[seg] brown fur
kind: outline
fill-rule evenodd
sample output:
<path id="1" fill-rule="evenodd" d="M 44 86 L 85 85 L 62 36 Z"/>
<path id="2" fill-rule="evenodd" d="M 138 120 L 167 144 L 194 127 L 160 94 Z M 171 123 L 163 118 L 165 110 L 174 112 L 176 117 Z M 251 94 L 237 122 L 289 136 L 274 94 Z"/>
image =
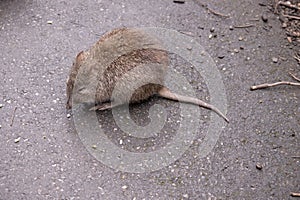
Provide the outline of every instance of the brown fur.
<path id="1" fill-rule="evenodd" d="M 67 84 L 67 108 L 72 108 L 72 100 L 77 103 L 81 103 L 85 102 L 90 103 L 95 102 L 100 103 L 110 101 L 115 85 L 124 74 L 142 64 L 153 63 L 161 64 L 159 68 L 156 69 L 157 73 L 153 72 L 146 73 L 143 71 L 139 71 L 133 75 L 138 79 L 149 79 L 149 83 L 152 80 L 158 80 L 159 84 L 147 84 L 137 90 L 132 96 L 130 101 L 135 102 L 146 99 L 150 96 L 157 93 L 162 87 L 165 73 L 168 66 L 168 57 L 166 52 L 162 50 L 158 50 L 161 48 L 157 40 L 139 30 L 123 28 L 114 30 L 106 34 L 93 46 L 88 51 L 80 52 L 77 56 L 71 70 Z M 121 87 L 131 87 L 130 83 Z"/>
<path id="2" fill-rule="evenodd" d="M 99 105 L 92 108 L 101 110 L 108 109 L 123 103 L 136 102 L 147 99 L 155 93 L 165 98 L 195 104 L 212 110 L 224 118 L 228 123 L 228 119 L 214 106 L 195 98 L 174 94 L 163 86 L 165 77 L 169 62 L 168 53 L 163 50 L 158 40 L 140 30 L 136 29 L 123 28 L 121 29 L 116 29 L 102 36 L 96 44 L 92 46 L 89 50 L 80 52 L 77 56 L 71 70 L 67 84 L 67 107 L 69 110 L 72 106 L 72 102 L 77 103 L 99 103 Z M 135 83 L 141 82 L 146 83 L 140 87 L 136 88 Z M 133 88 L 137 89 L 130 95 L 128 91 Z M 112 98 L 117 90 L 117 99 Z M 115 105 L 111 105 L 116 101 Z M 127 80 L 127 82 L 122 81 Z"/>

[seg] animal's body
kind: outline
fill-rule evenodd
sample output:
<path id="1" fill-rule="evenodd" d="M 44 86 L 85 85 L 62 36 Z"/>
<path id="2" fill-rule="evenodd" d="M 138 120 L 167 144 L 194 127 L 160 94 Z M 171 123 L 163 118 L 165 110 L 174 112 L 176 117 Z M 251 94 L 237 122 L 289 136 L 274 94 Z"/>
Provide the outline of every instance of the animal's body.
<path id="1" fill-rule="evenodd" d="M 121 29 L 116 29 L 102 36 L 99 41 L 88 50 L 80 52 L 77 56 L 71 70 L 67 84 L 67 108 L 72 108 L 72 101 L 75 103 L 97 103 L 98 105 L 92 108 L 100 110 L 111 108 L 120 104 L 128 102 L 132 103 L 147 99 L 151 96 L 156 94 L 165 98 L 195 104 L 213 110 L 221 116 L 227 121 L 229 120 L 215 107 L 198 99 L 184 96 L 173 93 L 163 86 L 165 77 L 169 63 L 168 53 L 162 48 L 158 40 L 138 29 L 123 28 Z M 121 100 L 115 105 L 112 96 L 116 85 L 123 78 L 131 80 L 125 84 L 118 85 L 119 89 L 119 96 Z M 134 87 L 133 82 L 143 80 L 146 84 L 136 89 L 129 100 L 127 91 Z M 151 66 L 148 69 L 147 65 Z"/>

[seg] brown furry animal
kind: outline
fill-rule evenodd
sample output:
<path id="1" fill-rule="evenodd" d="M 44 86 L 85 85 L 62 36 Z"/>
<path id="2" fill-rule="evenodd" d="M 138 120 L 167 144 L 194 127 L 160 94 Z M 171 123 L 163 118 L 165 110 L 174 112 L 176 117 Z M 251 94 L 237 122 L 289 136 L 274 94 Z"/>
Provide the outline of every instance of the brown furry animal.
<path id="1" fill-rule="evenodd" d="M 88 50 L 80 52 L 77 56 L 71 70 L 67 84 L 67 107 L 69 110 L 72 106 L 72 101 L 75 103 L 99 103 L 91 110 L 102 110 L 111 108 L 127 102 L 133 103 L 146 99 L 155 94 L 168 99 L 195 104 L 212 110 L 224 118 L 228 123 L 228 119 L 215 107 L 198 99 L 174 94 L 164 86 L 164 79 L 168 68 L 169 60 L 168 53 L 162 49 L 158 40 L 138 29 L 126 28 L 116 29 L 102 36 L 99 41 Z M 142 80 L 146 83 L 142 86 L 138 88 L 134 83 Z M 117 92 L 116 99 L 112 99 L 114 88 Z M 136 88 L 132 95 L 128 95 L 128 91 Z M 120 83 L 116 89 L 115 86 Z M 128 80 L 123 82 L 120 80 Z"/>

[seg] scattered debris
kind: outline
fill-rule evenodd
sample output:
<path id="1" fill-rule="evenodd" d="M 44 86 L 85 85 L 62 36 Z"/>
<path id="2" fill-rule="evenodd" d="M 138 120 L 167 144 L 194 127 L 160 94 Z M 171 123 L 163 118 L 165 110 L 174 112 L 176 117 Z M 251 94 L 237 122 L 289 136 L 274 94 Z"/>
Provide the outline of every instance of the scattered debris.
<path id="1" fill-rule="evenodd" d="M 224 55 L 218 55 L 219 60 L 220 59 L 222 59 L 226 56 Z"/>
<path id="2" fill-rule="evenodd" d="M 262 6 L 268 6 L 264 3 L 260 2 L 259 5 Z"/>
<path id="3" fill-rule="evenodd" d="M 291 15 L 289 15 L 281 14 L 285 17 L 289 17 L 288 18 L 300 20 L 300 17 Z"/>
<path id="4" fill-rule="evenodd" d="M 295 0 L 285 1 L 282 0 L 277 2 L 274 8 L 274 12 L 279 15 L 281 15 L 280 19 L 282 22 L 282 28 L 284 28 L 289 38 L 288 39 L 289 42 L 298 45 L 300 44 L 300 18 L 299 14 L 300 9 L 300 5 L 299 1 Z"/>
<path id="5" fill-rule="evenodd" d="M 297 81 L 299 82 L 299 83 L 293 82 L 284 81 L 272 83 L 268 83 L 252 86 L 249 88 L 252 90 L 267 88 L 276 86 L 281 85 L 285 85 L 300 86 L 300 81 L 300 79 L 296 77 L 296 76 L 291 73 L 290 72 L 291 77 Z"/>
<path id="6" fill-rule="evenodd" d="M 300 65 L 300 56 L 297 54 L 296 53 L 293 57 L 297 60 Z"/>
<path id="7" fill-rule="evenodd" d="M 300 193 L 298 193 L 292 192 L 291 195 L 293 197 L 300 197 Z"/>
<path id="8" fill-rule="evenodd" d="M 291 156 L 291 158 L 300 158 L 300 156 Z"/>
<path id="9" fill-rule="evenodd" d="M 247 24 L 243 25 L 235 25 L 234 28 L 247 28 L 255 26 L 254 24 Z"/>
<path id="10" fill-rule="evenodd" d="M 19 137 L 15 139 L 14 142 L 17 143 L 20 141 L 21 137 Z"/>
<path id="11" fill-rule="evenodd" d="M 272 61 L 275 63 L 279 62 L 278 61 L 278 58 L 274 57 L 272 57 Z"/>
<path id="12" fill-rule="evenodd" d="M 15 108 L 12 115 L 10 126 L 13 126 L 15 115 L 15 113 L 17 109 L 17 107 L 15 107 Z"/>
<path id="13" fill-rule="evenodd" d="M 257 162 L 256 167 L 258 170 L 262 170 L 263 167 L 262 166 L 259 162 L 258 164 Z"/>
<path id="14" fill-rule="evenodd" d="M 288 7 L 293 9 L 300 10 L 300 7 L 297 6 L 292 4 L 291 3 L 290 1 L 284 2 L 282 1 L 280 1 L 276 4 L 275 9 L 275 13 L 278 13 L 278 6 L 281 5 Z"/>
<path id="15" fill-rule="evenodd" d="M 229 15 L 223 14 L 215 11 L 210 8 L 207 6 L 207 10 L 213 14 L 217 16 L 223 17 L 227 18 L 231 16 Z"/>
<path id="16" fill-rule="evenodd" d="M 173 0 L 174 3 L 183 4 L 185 3 L 185 0 Z"/>
<path id="17" fill-rule="evenodd" d="M 123 188 L 121 189 L 125 190 L 129 187 L 126 185 L 125 185 L 121 187 Z"/>
<path id="18" fill-rule="evenodd" d="M 267 21 L 268 23 L 268 18 L 267 14 L 263 13 L 261 17 L 262 21 L 266 23 Z"/>
<path id="19" fill-rule="evenodd" d="M 294 74 L 290 73 L 289 73 L 291 77 L 297 81 L 299 81 L 300 83 L 300 78 L 296 77 Z"/>
<path id="20" fill-rule="evenodd" d="M 190 36 L 195 36 L 195 34 L 191 33 L 193 32 L 185 31 L 179 31 L 180 33 Z"/>
<path id="21" fill-rule="evenodd" d="M 205 8 L 211 13 L 217 16 L 223 17 L 226 18 L 230 17 L 230 15 L 223 14 L 213 10 L 214 9 L 209 8 L 207 4 L 204 4 L 199 1 L 196 1 L 194 2 L 201 6 Z"/>

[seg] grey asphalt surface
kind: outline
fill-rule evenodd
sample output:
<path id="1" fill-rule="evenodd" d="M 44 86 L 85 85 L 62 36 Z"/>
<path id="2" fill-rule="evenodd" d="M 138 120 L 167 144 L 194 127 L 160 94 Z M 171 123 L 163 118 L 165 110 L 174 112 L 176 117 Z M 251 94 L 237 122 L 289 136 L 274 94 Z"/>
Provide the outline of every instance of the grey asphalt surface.
<path id="1" fill-rule="evenodd" d="M 300 192 L 299 153 L 300 111 L 299 105 L 300 89 L 295 87 L 280 87 L 258 91 L 250 91 L 249 86 L 256 84 L 281 80 L 291 80 L 288 71 L 300 76 L 299 66 L 293 56 L 297 49 L 286 40 L 286 36 L 277 17 L 269 9 L 271 1 L 258 0 L 224 1 L 188 1 L 184 4 L 176 4 L 171 1 L 142 1 L 136 0 L 122 1 L 34 1 L 0 0 L 0 47 L 1 51 L 0 74 L 0 105 L 0 137 L 0 199 L 6 200 L 17 199 L 189 199 L 295 199 L 290 196 L 290 192 Z M 72 118 L 67 118 L 65 87 L 65 81 L 76 54 L 94 44 L 102 34 L 116 27 L 132 27 L 155 26 L 189 32 L 198 40 L 215 61 L 223 79 L 227 94 L 229 123 L 224 128 L 213 150 L 204 158 L 199 157 L 197 149 L 203 138 L 204 131 L 209 123 L 209 111 L 201 109 L 201 125 L 197 138 L 183 156 L 168 166 L 157 171 L 144 173 L 129 173 L 114 170 L 97 160 L 88 152 L 78 136 Z M 145 125 L 149 122 L 148 111 L 151 105 L 157 103 L 167 107 L 169 120 L 159 137 L 142 140 L 128 137 L 117 129 L 110 111 L 98 113 L 99 120 L 106 131 L 112 133 L 107 137 L 121 148 L 131 151 L 146 152 L 161 148 L 173 137 L 172 133 L 178 126 L 177 121 L 179 112 L 177 103 L 155 97 L 144 103 L 132 107 L 132 118 Z M 197 92 L 198 98 L 209 99 L 209 93 L 201 76 L 189 68 L 176 67 L 185 75 Z M 224 18 L 210 13 L 201 3 L 206 4 L 212 9 L 231 16 Z M 252 23 L 254 27 L 229 29 L 235 25 L 243 25 Z M 263 22 L 260 17 L 264 12 L 268 17 L 268 23 Z M 263 165 L 261 170 L 256 168 L 256 164 Z M 272 62 L 273 57 L 278 58 L 278 62 Z M 120 144 L 120 138 L 125 144 Z"/>

